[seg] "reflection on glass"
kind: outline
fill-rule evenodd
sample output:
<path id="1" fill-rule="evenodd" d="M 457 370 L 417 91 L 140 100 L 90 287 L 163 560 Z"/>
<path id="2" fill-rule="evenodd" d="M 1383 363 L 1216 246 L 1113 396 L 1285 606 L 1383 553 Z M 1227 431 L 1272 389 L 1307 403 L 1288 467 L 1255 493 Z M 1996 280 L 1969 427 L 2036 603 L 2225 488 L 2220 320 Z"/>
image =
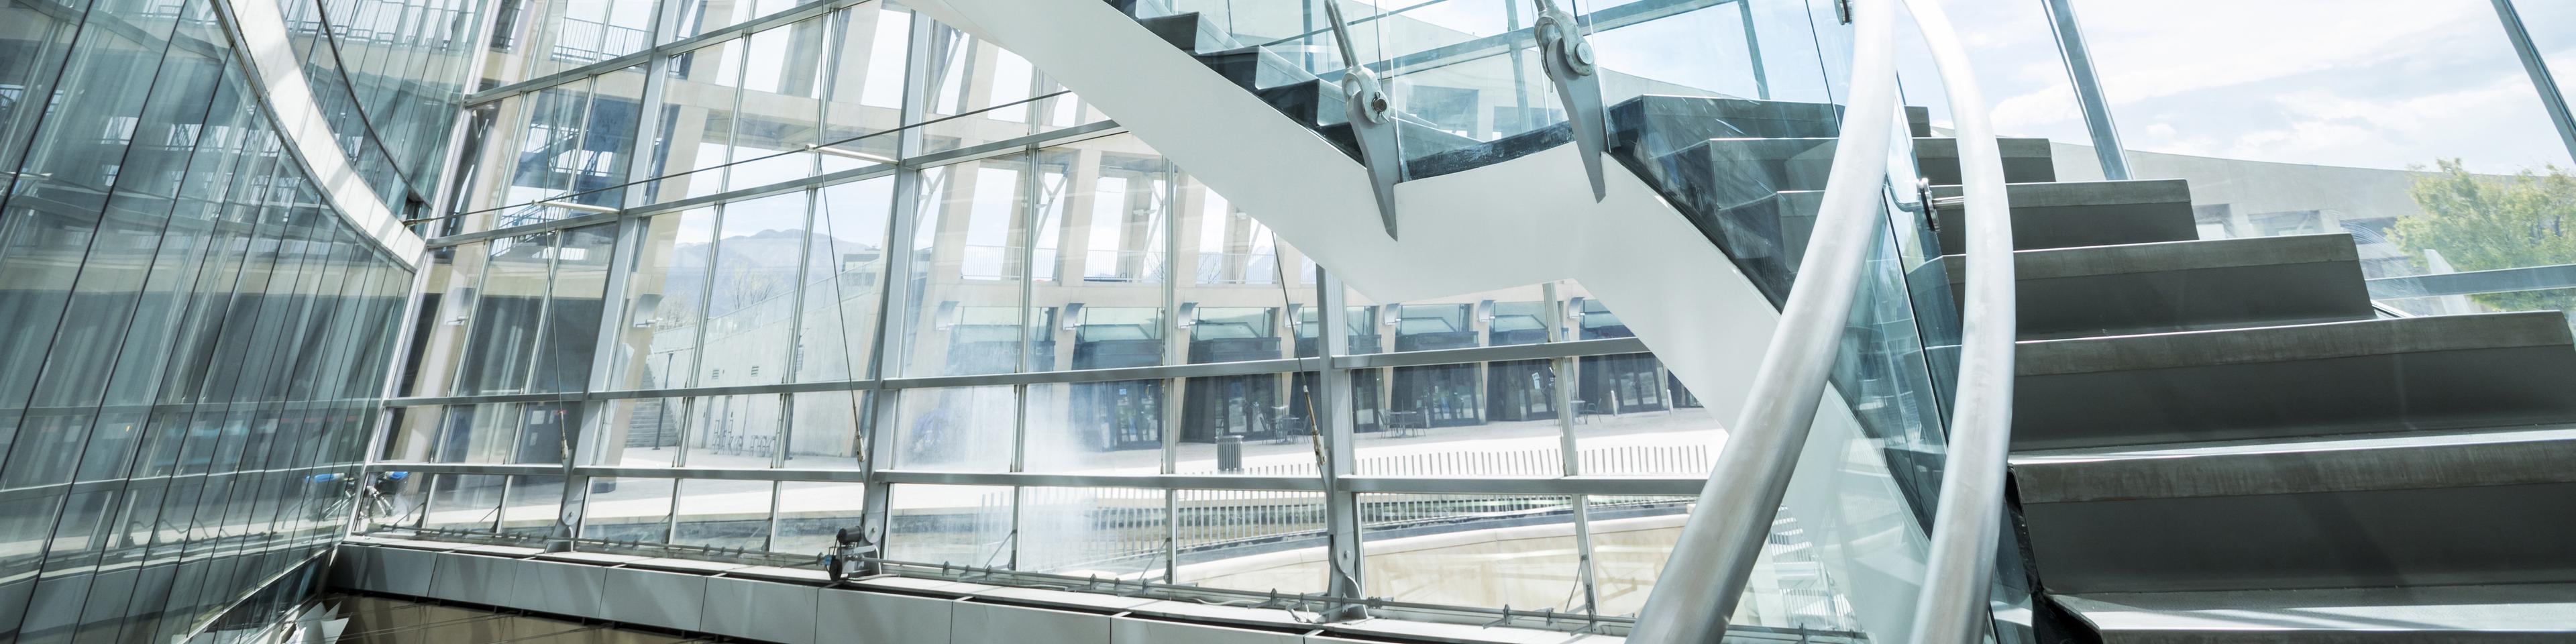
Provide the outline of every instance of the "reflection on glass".
<path id="1" fill-rule="evenodd" d="M 1639 610 L 1656 582 L 1695 499 L 1691 497 L 1603 496 L 1589 498 L 1586 506 L 1592 540 L 1598 613 L 1611 615 L 1632 615 Z M 1785 508 L 1780 513 L 1731 622 L 1738 625 L 1857 631 L 1858 622 L 1837 580 L 1828 576 L 1815 542 L 1816 535 L 1801 527 L 1798 519 Z"/>
<path id="2" fill-rule="evenodd" d="M 715 236 L 715 212 L 708 207 L 654 216 L 645 222 L 638 241 L 639 253 L 627 283 L 624 323 L 615 333 L 620 349 L 610 387 L 618 389 L 670 388 L 689 385 L 697 371 L 697 348 Z"/>
<path id="3" fill-rule="evenodd" d="M 650 199 L 657 202 L 713 194 L 723 188 L 723 166 L 732 160 L 737 104 L 742 94 L 740 90 L 744 40 L 739 38 L 671 56 L 661 106 L 664 130 L 655 142 L 650 176 L 684 176 L 652 185 Z"/>
<path id="4" fill-rule="evenodd" d="M 1013 493 L 1010 487 L 900 484 L 891 489 L 887 558 L 898 561 L 980 567 L 1001 567 L 1011 562 Z"/>
<path id="5" fill-rule="evenodd" d="M 681 398 L 647 398 L 606 401 L 606 412 L 600 416 L 606 427 L 598 436 L 594 445 L 584 449 L 591 454 L 588 464 L 607 467 L 670 467 L 677 464 L 687 414 Z"/>
<path id="6" fill-rule="evenodd" d="M 1161 577 L 1166 564 L 1165 548 L 1171 537 L 1165 513 L 1166 491 L 1119 488 L 1071 488 L 1027 487 L 1020 490 L 1018 534 L 1020 539 L 1016 570 L 1133 579 Z"/>
<path id="7" fill-rule="evenodd" d="M 1126 381 L 1040 384 L 1028 386 L 1025 414 L 1025 471 L 1092 474 L 1154 474 L 1160 472 L 1163 418 L 1162 380 L 1132 380 Z"/>
<path id="8" fill-rule="evenodd" d="M 431 494 L 427 511 L 422 525 L 423 529 L 475 532 L 492 532 L 497 525 L 506 475 L 438 474 L 431 477 Z"/>
<path id="9" fill-rule="evenodd" d="M 809 193 L 800 191 L 723 204 L 719 219 L 720 237 L 714 245 L 698 379 L 699 386 L 729 386 L 779 383 L 785 380 L 790 352 L 788 329 L 795 318 L 797 276 L 804 246 Z"/>
<path id="10" fill-rule="evenodd" d="M 1289 593 L 1315 593 L 1326 589 L 1324 502 L 1322 493 L 1207 490 L 1181 490 L 1176 492 L 1176 513 L 1172 519 L 1178 534 L 1175 582 L 1220 588 Z"/>
<path id="11" fill-rule="evenodd" d="M 649 543 L 668 543 L 675 479 L 622 477 L 594 477 L 583 507 L 581 538 Z"/>
<path id="12" fill-rule="evenodd" d="M 871 406 L 869 400 L 876 392 L 851 391 L 800 393 L 793 394 L 792 420 L 784 467 L 803 469 L 858 469 L 862 424 Z"/>
<path id="13" fill-rule="evenodd" d="M 534 536 L 547 536 L 557 522 L 566 477 L 556 476 L 532 476 L 522 475 L 512 477 L 500 518 L 500 533 Z"/>
<path id="14" fill-rule="evenodd" d="M 1019 404 L 1011 385 L 940 389 L 909 389 L 900 391 L 898 426 L 890 429 L 895 432 L 890 462 L 895 468 L 985 472 L 1007 471 L 1012 462 L 1012 435 Z"/>
<path id="15" fill-rule="evenodd" d="M 848 380 L 865 376 L 878 319 L 885 272 L 885 239 L 891 206 L 892 176 L 830 186 L 822 189 L 805 251 L 803 298 L 794 380 L 802 382 Z"/>
<path id="16" fill-rule="evenodd" d="M 818 17 L 753 33 L 747 40 L 739 120 L 736 124 L 734 166 L 729 169 L 728 189 L 744 189 L 812 175 L 816 155 L 803 152 L 806 146 L 819 144 L 823 67 L 828 64 L 823 35 L 825 18 Z"/>
<path id="17" fill-rule="evenodd" d="M 1023 160 L 1009 156 L 924 169 L 921 176 L 921 218 L 917 221 L 910 275 L 917 287 L 911 291 L 900 375 L 919 376 L 1007 373 L 1018 370 L 1024 336 L 1019 308 L 1028 231 L 1021 216 L 1026 192 Z"/>
<path id="18" fill-rule="evenodd" d="M 766 550 L 775 482 L 711 479 L 681 479 L 671 544 L 754 550 Z"/>
<path id="19" fill-rule="evenodd" d="M 777 527 L 769 551 L 799 554 L 819 554 L 833 547 L 837 533 L 843 529 L 857 530 L 864 513 L 864 483 L 782 482 L 779 489 Z"/>
<path id="20" fill-rule="evenodd" d="M 689 423 L 683 465 L 695 468 L 769 468 L 777 456 L 780 428 L 783 421 L 780 403 L 781 394 L 746 394 L 742 395 L 700 397 L 690 399 Z"/>
<path id="21" fill-rule="evenodd" d="M 894 136 L 859 137 L 893 129 L 899 120 L 906 58 L 910 47 L 911 15 L 890 3 L 880 2 L 857 6 L 835 13 L 830 19 L 836 58 L 825 90 L 830 97 L 823 105 L 821 144 L 887 157 L 895 156 Z M 865 166 L 863 161 L 832 155 L 820 155 L 825 173 Z"/>
<path id="22" fill-rule="evenodd" d="M 1364 576 L 1368 595 L 1407 601 L 1474 606 L 1581 611 L 1584 601 L 1571 498 L 1562 496 L 1511 496 L 1370 494 L 1359 496 Z"/>

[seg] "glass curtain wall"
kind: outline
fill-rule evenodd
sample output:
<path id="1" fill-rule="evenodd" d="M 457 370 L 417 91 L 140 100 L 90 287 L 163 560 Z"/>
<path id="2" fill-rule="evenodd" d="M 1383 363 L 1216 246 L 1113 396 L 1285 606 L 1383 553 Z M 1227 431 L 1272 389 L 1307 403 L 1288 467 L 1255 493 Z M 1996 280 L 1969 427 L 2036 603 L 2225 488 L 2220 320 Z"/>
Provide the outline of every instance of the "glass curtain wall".
<path id="1" fill-rule="evenodd" d="M 0 630 L 23 642 L 174 641 L 221 614 L 263 621 L 309 596 L 314 561 L 343 534 L 414 272 L 333 211 L 274 128 L 215 5 L 207 1 L 153 2 L 16 2 L 0 8 L 0 135 L 0 359 L 0 545 Z"/>
<path id="2" fill-rule="evenodd" d="M 1639 609 L 1724 434 L 1698 401 L 1621 323 L 1614 307 L 1570 280 L 1414 302 L 1369 302 L 1244 212 L 1009 52 L 886 2 L 831 2 L 787 7 L 668 2 L 654 10 L 529 2 L 514 29 L 523 38 L 573 40 L 603 21 L 661 37 L 602 37 L 602 50 L 568 58 L 562 46 L 513 49 L 492 80 L 521 84 L 478 100 L 460 176 L 468 187 L 429 253 L 416 326 L 376 469 L 408 473 L 401 500 L 365 519 L 371 531 L 525 542 L 573 538 L 580 549 L 652 545 L 811 555 L 873 514 L 891 560 L 1178 583 L 1248 592 L 1324 593 L 1332 512 L 1357 519 L 1342 546 L 1364 549 L 1365 595 L 1430 603 L 1621 616 Z M 1839 630 L 1857 628 L 1793 519 L 1783 520 L 1742 624 Z M 1350 431 L 1352 476 L 1445 481 L 1439 493 L 1324 494 L 1318 433 Z M 1561 487 L 1540 495 L 1479 491 L 1496 477 Z M 1820 79 L 1804 78 L 1776 90 L 1827 98 Z M 1513 564 L 1462 568 L 1440 562 L 1504 556 Z M 524 475 L 526 465 L 560 465 L 570 478 Z M 1745 28 L 1738 8 L 1703 16 Z M 559 507 L 583 510 L 558 526 Z"/>
<path id="3" fill-rule="evenodd" d="M 337 143 L 366 184 L 396 215 L 412 220 L 429 214 L 464 93 L 479 27 L 491 0 L 273 0 L 284 19 L 305 79 Z"/>

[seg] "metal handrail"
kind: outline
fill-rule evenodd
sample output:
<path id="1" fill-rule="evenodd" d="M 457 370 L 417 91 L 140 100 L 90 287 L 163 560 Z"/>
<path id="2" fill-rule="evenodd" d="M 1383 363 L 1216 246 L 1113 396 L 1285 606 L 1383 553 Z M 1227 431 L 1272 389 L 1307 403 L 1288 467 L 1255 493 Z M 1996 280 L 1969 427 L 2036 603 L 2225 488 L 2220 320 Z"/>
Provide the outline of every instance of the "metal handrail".
<path id="1" fill-rule="evenodd" d="M 1992 129 L 1988 105 L 1958 37 L 1938 0 L 1906 0 L 1949 96 L 1961 166 L 1966 248 L 1961 356 L 1949 445 L 1932 531 L 1927 569 L 1914 612 L 1914 641 L 1965 644 L 1984 641 L 1991 613 L 1987 601 L 2003 514 L 2007 460 L 2010 440 L 2017 332 L 2017 296 L 2011 217 L 1999 145 Z"/>
<path id="2" fill-rule="evenodd" d="M 1665 643 L 1718 641 L 1758 559 L 1812 424 L 1855 293 L 1886 183 L 1884 155 L 1864 152 L 1889 150 L 1895 104 L 1892 0 L 1851 0 L 1854 43 L 1850 101 L 1813 236 L 1748 401 L 1659 579 L 1712 579 L 1714 583 L 1660 584 L 1653 589 L 1627 641 Z M 1932 54 L 1951 102 L 1961 157 L 1967 246 L 1962 356 L 1947 461 L 1923 586 L 1917 596 L 1911 641 L 1953 643 L 1982 641 L 1990 614 L 1985 605 L 2001 521 L 2017 318 L 2009 211 L 2000 155 L 1984 99 L 1950 23 L 1936 0 L 1906 0 Z"/>
<path id="3" fill-rule="evenodd" d="M 1628 642 L 1680 644 L 1720 641 L 1760 555 L 1826 387 L 1885 194 L 1886 162 L 1896 111 L 1892 21 L 1886 0 L 1853 0 L 1850 5 L 1855 34 L 1850 98 L 1817 218 L 1794 288 L 1790 291 L 1740 414 L 1658 580 L 1709 580 L 1705 583 L 1660 583 L 1653 587 Z"/>

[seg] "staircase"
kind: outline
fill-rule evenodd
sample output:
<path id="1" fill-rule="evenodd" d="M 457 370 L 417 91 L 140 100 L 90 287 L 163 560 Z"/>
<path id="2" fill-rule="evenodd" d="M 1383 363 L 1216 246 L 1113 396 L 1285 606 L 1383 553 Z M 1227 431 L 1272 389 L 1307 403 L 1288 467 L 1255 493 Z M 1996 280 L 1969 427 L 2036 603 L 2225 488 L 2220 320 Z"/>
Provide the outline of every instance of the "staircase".
<path id="1" fill-rule="evenodd" d="M 2576 641 L 2576 466 L 2576 358 L 2566 323 L 2555 312 L 2384 319 L 2371 306 L 2351 239 L 2341 234 L 2248 239 L 2198 240 L 2188 186 L 2180 180 L 2056 182 L 2045 139 L 2003 139 L 2021 310 L 2012 470 L 2016 528 L 2037 590 L 2035 627 L 2043 642 L 2183 643 Z M 1750 99 L 1648 95 L 1609 106 L 1611 154 L 1736 267 L 1762 298 L 1777 306 L 1797 274 L 1842 115 L 1836 106 Z M 1230 40 L 1199 14 L 1140 15 L 1138 0 L 1108 0 L 1108 4 L 1357 164 L 1360 157 L 1336 87 L 1270 51 Z M 1484 142 L 1399 117 L 1409 181 L 1465 173 L 1572 146 L 1565 123 Z M 1956 141 L 1935 135 L 1911 109 L 1914 156 L 1937 204 L 1960 196 Z M 1396 264 L 1373 228 L 1343 224 L 1341 234 L 1373 236 L 1314 248 L 1325 264 L 1357 266 L 1362 276 Z M 1679 361 L 1703 360 L 1697 340 L 1640 314 L 1639 336 Z M 1963 247 L 1955 202 L 1931 214 L 1938 248 L 1951 254 Z M 1688 363 L 1675 369 L 1695 391 L 1729 391 L 1728 382 Z M 1955 285 L 1965 265 L 1954 253 L 1936 262 Z M 1835 386 L 1848 393 L 1865 388 L 1838 372 Z M 1301 246 L 1318 237 L 1280 226 Z M 1060 37 L 1023 28 L 1024 41 Z M 1726 319 L 1672 317 L 1706 326 Z M 1907 490 L 1919 508 L 1930 491 Z"/>
<path id="2" fill-rule="evenodd" d="M 2388 318 L 2374 314 L 2350 238 L 2341 234 L 2199 241 L 2183 181 L 2012 184 L 2020 324 L 2012 461 L 2018 523 L 2038 586 L 2065 622 L 2040 622 L 2041 640 L 2120 643 L 2333 642 L 2564 642 L 2576 636 L 2576 471 L 2576 356 L 2565 321 L 2555 312 Z M 1948 256 L 1954 281 L 1961 258 Z"/>

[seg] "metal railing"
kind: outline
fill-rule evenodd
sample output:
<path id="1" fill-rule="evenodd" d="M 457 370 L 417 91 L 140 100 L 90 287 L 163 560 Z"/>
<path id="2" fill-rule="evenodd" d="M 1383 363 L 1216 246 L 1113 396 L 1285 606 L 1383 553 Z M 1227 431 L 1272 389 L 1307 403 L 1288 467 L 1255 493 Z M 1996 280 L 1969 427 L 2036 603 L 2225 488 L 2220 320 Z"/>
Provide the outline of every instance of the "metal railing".
<path id="1" fill-rule="evenodd" d="M 1646 643 L 1718 641 L 1743 593 L 1810 431 L 1862 273 L 1864 255 L 1888 185 L 1885 159 L 1896 114 L 1893 0 L 1850 0 L 1854 45 L 1847 118 L 1842 125 L 1814 233 L 1745 407 L 1659 579 L 1713 579 L 1707 584 L 1661 584 L 1654 588 L 1628 641 Z M 1908 0 L 1951 99 L 1962 163 L 1968 245 L 1962 356 L 1950 445 L 1925 577 L 1915 612 L 1913 642 L 1980 642 L 1989 617 L 1986 604 L 2000 519 L 2006 447 L 2009 439 L 2016 312 L 2009 215 L 1999 150 L 1984 103 L 1955 34 L 1936 1 Z"/>

